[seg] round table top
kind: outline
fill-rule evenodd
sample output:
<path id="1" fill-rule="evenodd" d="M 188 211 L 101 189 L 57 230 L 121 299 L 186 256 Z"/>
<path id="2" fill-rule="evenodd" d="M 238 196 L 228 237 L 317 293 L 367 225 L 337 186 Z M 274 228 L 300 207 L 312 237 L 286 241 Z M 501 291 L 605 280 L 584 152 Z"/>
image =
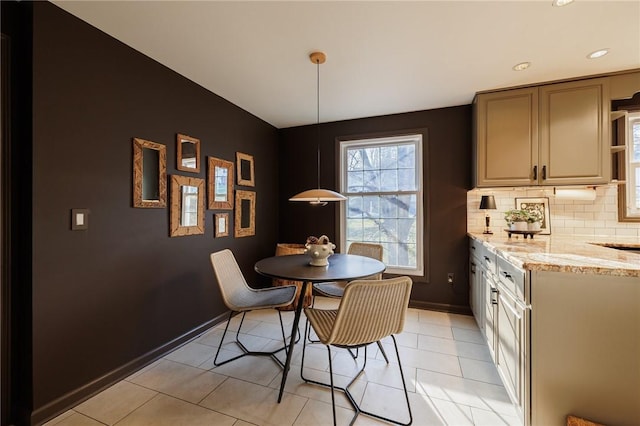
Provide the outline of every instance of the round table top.
<path id="1" fill-rule="evenodd" d="M 309 264 L 310 256 L 303 254 L 296 255 L 275 256 L 263 259 L 257 262 L 254 267 L 255 271 L 262 275 L 269 277 L 299 281 L 322 282 L 346 280 L 351 280 L 368 276 L 383 272 L 386 268 L 384 264 L 378 260 L 363 256 L 348 254 L 333 254 L 328 258 L 329 266 L 313 266 Z"/>

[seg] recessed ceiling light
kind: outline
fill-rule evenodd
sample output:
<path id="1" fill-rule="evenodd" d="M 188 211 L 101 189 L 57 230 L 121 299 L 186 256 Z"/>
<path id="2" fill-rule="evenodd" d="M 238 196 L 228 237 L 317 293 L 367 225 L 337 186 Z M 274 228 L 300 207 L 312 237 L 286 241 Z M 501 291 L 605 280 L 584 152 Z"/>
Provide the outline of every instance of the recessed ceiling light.
<path id="1" fill-rule="evenodd" d="M 518 71 L 526 70 L 526 69 L 530 67 L 531 63 L 529 62 L 521 62 L 523 63 L 519 63 L 514 66 L 513 65 L 513 70 Z"/>
<path id="2" fill-rule="evenodd" d="M 559 7 L 567 5 L 573 2 L 575 0 L 553 0 L 552 2 L 552 6 L 556 6 Z"/>
<path id="3" fill-rule="evenodd" d="M 587 54 L 587 58 L 592 59 L 599 58 L 606 55 L 609 51 L 609 49 L 605 48 L 606 49 L 601 49 L 593 52 L 588 55 Z"/>

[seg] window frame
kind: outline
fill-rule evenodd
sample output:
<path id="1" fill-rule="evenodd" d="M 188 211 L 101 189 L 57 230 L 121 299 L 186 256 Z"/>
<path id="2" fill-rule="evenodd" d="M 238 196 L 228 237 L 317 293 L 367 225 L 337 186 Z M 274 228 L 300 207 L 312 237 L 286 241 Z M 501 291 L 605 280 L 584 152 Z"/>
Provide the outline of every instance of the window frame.
<path id="1" fill-rule="evenodd" d="M 339 183 L 341 193 L 347 197 L 354 196 L 360 196 L 364 194 L 373 195 L 397 195 L 416 194 L 416 267 L 388 266 L 385 273 L 418 276 L 424 276 L 425 270 L 425 223 L 424 219 L 425 203 L 424 199 L 425 187 L 424 180 L 423 141 L 424 137 L 420 132 L 402 135 L 361 137 L 354 139 L 339 139 Z M 354 147 L 395 146 L 408 143 L 415 144 L 415 176 L 417 187 L 416 191 L 390 191 L 368 192 L 349 192 L 347 186 L 347 150 Z M 347 253 L 347 245 L 346 225 L 348 204 L 348 200 L 340 204 L 339 215 L 340 231 L 340 252 Z"/>
<path id="2" fill-rule="evenodd" d="M 626 172 L 625 181 L 625 193 L 624 206 L 625 212 L 624 217 L 631 220 L 640 221 L 640 208 L 633 207 L 638 201 L 635 194 L 635 189 L 640 183 L 635 181 L 636 174 L 636 170 L 640 170 L 640 161 L 636 162 L 633 161 L 633 146 L 634 142 L 633 135 L 633 128 L 634 124 L 640 126 L 640 110 L 628 111 L 626 127 L 627 126 L 625 157 L 625 168 Z"/>

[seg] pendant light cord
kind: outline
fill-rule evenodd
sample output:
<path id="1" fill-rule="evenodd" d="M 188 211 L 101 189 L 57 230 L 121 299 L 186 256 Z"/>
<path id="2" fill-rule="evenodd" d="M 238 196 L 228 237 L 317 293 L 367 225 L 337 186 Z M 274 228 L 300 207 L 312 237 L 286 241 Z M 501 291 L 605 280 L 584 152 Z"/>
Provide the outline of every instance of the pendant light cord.
<path id="1" fill-rule="evenodd" d="M 318 189 L 320 189 L 320 142 L 319 119 L 319 113 L 320 103 L 319 96 L 320 96 L 319 92 L 320 88 L 319 73 L 319 64 L 320 66 L 319 60 L 316 60 L 317 70 L 317 123 L 316 127 L 317 149 L 317 179 Z"/>

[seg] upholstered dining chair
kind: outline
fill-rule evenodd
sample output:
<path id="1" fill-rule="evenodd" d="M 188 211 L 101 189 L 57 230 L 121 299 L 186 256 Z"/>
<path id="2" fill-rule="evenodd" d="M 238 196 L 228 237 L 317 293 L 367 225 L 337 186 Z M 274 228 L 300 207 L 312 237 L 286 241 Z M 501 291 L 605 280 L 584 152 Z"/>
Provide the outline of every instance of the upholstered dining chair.
<path id="1" fill-rule="evenodd" d="M 360 413 L 400 425 L 410 425 L 412 421 L 411 408 L 397 344 L 394 334 L 402 333 L 412 285 L 412 280 L 407 276 L 381 280 L 355 280 L 346 285 L 344 293 L 337 310 L 326 310 L 314 308 L 305 308 L 305 313 L 312 327 L 322 344 L 326 345 L 328 351 L 330 380 L 328 384 L 304 378 L 304 363 L 307 335 L 303 341 L 303 349 L 301 367 L 301 378 L 307 382 L 329 387 L 331 391 L 334 425 L 336 424 L 336 414 L 334 390 L 338 389 L 344 392 L 356 412 L 350 424 L 353 424 Z M 367 360 L 366 351 L 367 345 L 389 336 L 392 338 L 398 362 L 398 366 L 404 389 L 408 412 L 409 421 L 405 423 L 362 410 L 348 389 L 365 369 Z M 355 348 L 364 347 L 365 354 L 362 367 L 351 381 L 343 388 L 334 386 L 331 346 L 342 348 Z"/>
<path id="2" fill-rule="evenodd" d="M 352 242 L 348 249 L 348 254 L 360 255 L 372 258 L 381 261 L 383 257 L 383 246 L 380 244 L 356 242 Z M 335 282 L 317 283 L 313 284 L 313 290 L 318 294 L 326 297 L 335 298 L 341 298 L 344 293 L 345 286 L 347 285 L 347 281 L 339 281 Z M 386 362 L 389 363 L 388 358 L 381 343 L 380 342 L 376 342 Z M 365 279 L 377 280 L 382 279 L 382 272 L 368 277 L 360 278 Z M 351 351 L 350 352 L 355 359 L 358 356 Z"/>
<path id="3" fill-rule="evenodd" d="M 219 346 L 214 359 L 214 365 L 219 366 L 247 355 L 269 356 L 283 368 L 283 363 L 274 355 L 287 348 L 285 333 L 281 313 L 277 308 L 285 306 L 293 302 L 296 292 L 296 286 L 292 285 L 266 288 L 262 289 L 253 289 L 247 283 L 232 252 L 228 248 L 211 254 L 210 258 L 224 303 L 231 311 Z M 284 346 L 271 352 L 251 351 L 238 339 L 244 319 L 247 312 L 262 309 L 273 309 L 278 313 Z M 235 343 L 239 346 L 243 353 L 239 355 L 218 363 L 218 357 L 224 341 L 230 323 L 234 313 L 242 313 L 241 321 L 236 333 Z"/>

